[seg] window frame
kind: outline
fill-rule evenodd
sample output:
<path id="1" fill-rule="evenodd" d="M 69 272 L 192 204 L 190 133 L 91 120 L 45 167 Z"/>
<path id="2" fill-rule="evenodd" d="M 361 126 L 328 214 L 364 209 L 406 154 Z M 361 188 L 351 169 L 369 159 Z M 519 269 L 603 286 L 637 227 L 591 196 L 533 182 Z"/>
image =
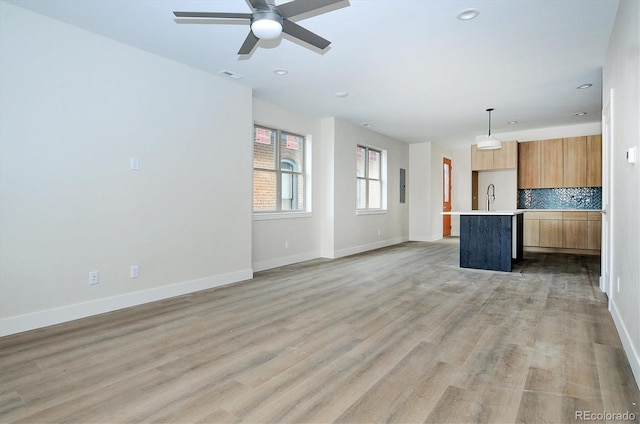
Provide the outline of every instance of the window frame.
<path id="1" fill-rule="evenodd" d="M 356 214 L 366 214 L 367 211 L 374 213 L 378 213 L 386 211 L 385 192 L 385 168 L 384 163 L 386 155 L 384 150 L 360 144 L 357 144 L 356 151 L 360 149 L 364 149 L 364 166 L 364 176 L 359 176 L 356 168 Z M 369 194 L 370 190 L 370 181 L 376 181 L 379 185 L 379 191 L 380 207 L 371 207 Z M 369 158 L 370 152 L 374 152 L 378 154 L 379 159 L 378 164 L 378 178 L 371 178 L 369 170 L 370 170 Z M 366 208 L 360 208 L 358 200 L 359 200 L 358 193 L 361 181 L 365 181 L 365 186 L 364 191 Z"/>
<path id="2" fill-rule="evenodd" d="M 308 137 L 294 132 L 283 130 L 254 122 L 253 130 L 252 149 L 252 169 L 254 173 L 251 184 L 255 187 L 255 171 L 267 172 L 274 173 L 276 177 L 275 188 L 275 193 L 276 209 L 270 210 L 254 210 L 255 194 L 255 189 L 252 192 L 252 212 L 255 218 L 259 219 L 282 218 L 288 215 L 293 215 L 298 216 L 310 214 L 309 192 L 308 157 L 307 151 L 309 146 Z M 256 129 L 262 129 L 271 131 L 275 133 L 274 160 L 274 169 L 258 167 L 255 166 L 255 157 Z M 283 209 L 282 189 L 283 174 L 302 177 L 303 193 L 302 209 Z M 301 160 L 297 165 L 299 170 L 282 169 L 282 165 L 281 138 L 283 134 L 297 137 L 301 140 L 302 156 Z M 292 177 L 292 181 L 300 180 Z M 287 159 L 286 163 L 294 162 Z"/>

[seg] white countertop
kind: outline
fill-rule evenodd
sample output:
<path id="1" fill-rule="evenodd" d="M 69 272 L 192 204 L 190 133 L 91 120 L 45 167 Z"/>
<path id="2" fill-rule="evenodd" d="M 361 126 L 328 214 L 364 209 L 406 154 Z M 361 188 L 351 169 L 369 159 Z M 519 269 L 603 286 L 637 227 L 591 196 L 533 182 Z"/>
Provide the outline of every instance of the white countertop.
<path id="1" fill-rule="evenodd" d="M 526 212 L 602 212 L 602 209 L 521 209 L 521 211 Z"/>
<path id="2" fill-rule="evenodd" d="M 521 214 L 525 211 L 521 210 L 515 210 L 493 211 L 473 210 L 471 211 L 459 211 L 441 212 L 442 215 L 491 215 L 512 216 Z"/>
<path id="3" fill-rule="evenodd" d="M 516 210 L 508 210 L 490 211 L 482 210 L 460 211 L 441 212 L 442 215 L 507 215 L 511 216 L 527 212 L 600 212 L 600 213 L 604 210 L 600 209 L 520 209 Z"/>

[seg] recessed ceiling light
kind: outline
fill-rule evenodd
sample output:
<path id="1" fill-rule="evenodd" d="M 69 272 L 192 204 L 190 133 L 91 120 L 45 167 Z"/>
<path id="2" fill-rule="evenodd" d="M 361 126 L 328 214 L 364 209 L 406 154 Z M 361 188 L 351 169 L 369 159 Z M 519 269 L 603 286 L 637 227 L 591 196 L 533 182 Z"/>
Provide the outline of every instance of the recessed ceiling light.
<path id="1" fill-rule="evenodd" d="M 363 123 L 360 125 L 366 128 L 370 128 L 371 126 L 371 124 L 369 123 Z"/>
<path id="2" fill-rule="evenodd" d="M 514 125 L 518 123 L 518 121 L 514 121 L 516 120 L 507 122 L 508 125 Z"/>
<path id="3" fill-rule="evenodd" d="M 277 69 L 273 71 L 276 75 L 284 75 L 288 74 L 288 71 L 284 69 Z"/>
<path id="4" fill-rule="evenodd" d="M 462 11 L 457 15 L 457 19 L 460 20 L 464 21 L 473 19 L 479 15 L 479 11 L 476 9 L 466 9 Z"/>
<path id="5" fill-rule="evenodd" d="M 344 92 L 340 91 L 342 92 L 337 92 L 334 94 L 338 97 L 339 97 L 343 98 L 348 96 L 348 93 L 346 92 Z"/>
<path id="6" fill-rule="evenodd" d="M 576 115 L 574 116 L 583 116 L 587 114 L 587 112 L 579 112 L 574 114 Z"/>
<path id="7" fill-rule="evenodd" d="M 575 88 L 580 89 L 586 89 L 592 87 L 592 84 L 588 83 L 584 84 L 583 84 Z"/>

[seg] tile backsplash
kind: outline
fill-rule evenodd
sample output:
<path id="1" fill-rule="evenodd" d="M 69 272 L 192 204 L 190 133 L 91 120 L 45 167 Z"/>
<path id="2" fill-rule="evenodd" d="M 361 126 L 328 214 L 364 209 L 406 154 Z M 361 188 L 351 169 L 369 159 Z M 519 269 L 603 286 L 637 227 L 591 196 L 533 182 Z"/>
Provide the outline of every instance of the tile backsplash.
<path id="1" fill-rule="evenodd" d="M 555 188 L 533 189 L 518 189 L 518 209 L 524 209 L 602 209 L 602 187 L 573 187 L 571 188 Z"/>

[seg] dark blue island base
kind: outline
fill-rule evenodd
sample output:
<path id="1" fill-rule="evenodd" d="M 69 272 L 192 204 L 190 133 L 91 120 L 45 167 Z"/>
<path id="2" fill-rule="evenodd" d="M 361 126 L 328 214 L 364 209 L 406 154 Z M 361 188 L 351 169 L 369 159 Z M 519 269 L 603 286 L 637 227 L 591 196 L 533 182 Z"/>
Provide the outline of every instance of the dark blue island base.
<path id="1" fill-rule="evenodd" d="M 472 215 L 460 215 L 460 266 L 466 268 L 493 270 L 511 272 L 513 260 L 521 259 L 523 255 L 523 214 L 510 215 L 474 214 Z"/>

